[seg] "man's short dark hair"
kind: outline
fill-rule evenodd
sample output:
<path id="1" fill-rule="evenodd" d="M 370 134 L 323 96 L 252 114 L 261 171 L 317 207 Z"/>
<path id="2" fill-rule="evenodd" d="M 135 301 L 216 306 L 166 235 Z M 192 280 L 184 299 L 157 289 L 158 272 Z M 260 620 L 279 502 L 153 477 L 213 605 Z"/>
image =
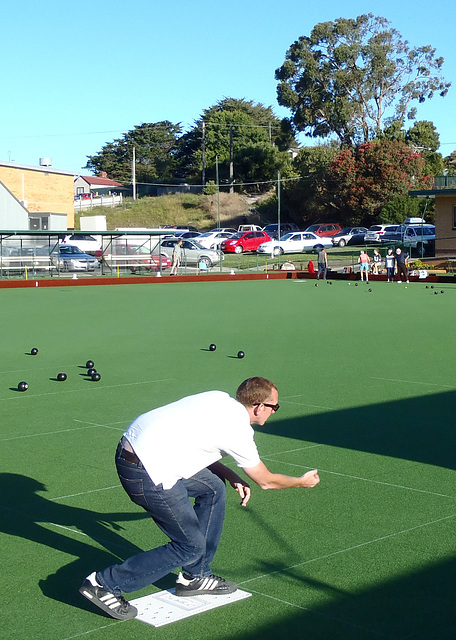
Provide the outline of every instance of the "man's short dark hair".
<path id="1" fill-rule="evenodd" d="M 262 403 L 269 399 L 273 389 L 277 390 L 276 384 L 262 377 L 253 377 L 243 381 L 236 391 L 236 399 L 242 404 L 247 407 Z"/>

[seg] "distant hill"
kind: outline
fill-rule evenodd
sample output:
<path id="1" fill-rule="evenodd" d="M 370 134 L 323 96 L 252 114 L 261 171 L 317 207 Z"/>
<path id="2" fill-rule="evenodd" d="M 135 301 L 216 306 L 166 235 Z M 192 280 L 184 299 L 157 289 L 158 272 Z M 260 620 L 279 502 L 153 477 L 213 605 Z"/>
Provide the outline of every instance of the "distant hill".
<path id="1" fill-rule="evenodd" d="M 143 227 L 152 228 L 167 224 L 180 225 L 191 225 L 203 231 L 216 227 L 219 220 L 222 227 L 235 227 L 246 222 L 263 226 L 270 221 L 261 219 L 255 208 L 258 199 L 237 194 L 220 193 L 217 199 L 217 194 L 211 195 L 179 194 L 154 197 L 146 197 L 136 200 L 129 198 L 125 199 L 122 206 L 113 208 L 107 207 L 95 207 L 83 213 L 84 216 L 95 215 L 106 215 L 107 225 L 108 230 L 126 227 Z M 75 213 L 75 228 L 79 229 L 79 214 Z M 261 196 L 262 200 L 268 196 Z"/>

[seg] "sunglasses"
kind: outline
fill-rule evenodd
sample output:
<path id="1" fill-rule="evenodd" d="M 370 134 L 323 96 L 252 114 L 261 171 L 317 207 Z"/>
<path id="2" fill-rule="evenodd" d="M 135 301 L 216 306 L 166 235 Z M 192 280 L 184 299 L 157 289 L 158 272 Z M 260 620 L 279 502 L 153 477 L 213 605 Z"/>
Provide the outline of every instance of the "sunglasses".
<path id="1" fill-rule="evenodd" d="M 264 403 L 257 403 L 253 406 L 258 406 L 262 404 L 267 407 L 276 412 L 279 410 L 280 406 L 277 402 L 277 404 L 273 404 L 262 402 Z"/>

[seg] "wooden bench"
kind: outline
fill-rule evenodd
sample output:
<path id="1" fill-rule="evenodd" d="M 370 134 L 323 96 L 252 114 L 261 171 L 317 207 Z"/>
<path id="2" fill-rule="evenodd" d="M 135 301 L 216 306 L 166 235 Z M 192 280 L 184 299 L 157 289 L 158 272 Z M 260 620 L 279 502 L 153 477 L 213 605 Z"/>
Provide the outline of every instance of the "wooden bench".
<path id="1" fill-rule="evenodd" d="M 0 259 L 0 270 L 7 273 L 12 272 L 26 273 L 30 272 L 34 273 L 38 271 L 46 271 L 51 272 L 57 270 L 57 266 L 51 260 L 50 256 L 2 256 Z"/>

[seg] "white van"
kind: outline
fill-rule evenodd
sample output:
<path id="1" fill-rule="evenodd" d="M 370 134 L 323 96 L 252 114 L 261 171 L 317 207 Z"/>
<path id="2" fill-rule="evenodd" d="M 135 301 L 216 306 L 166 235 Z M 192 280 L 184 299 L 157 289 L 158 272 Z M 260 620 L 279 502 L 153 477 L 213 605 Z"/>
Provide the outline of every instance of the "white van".
<path id="1" fill-rule="evenodd" d="M 238 228 L 238 234 L 239 232 L 243 233 L 251 231 L 261 231 L 262 229 L 260 226 L 256 225 L 250 225 L 246 224 L 248 225 L 239 225 Z"/>

